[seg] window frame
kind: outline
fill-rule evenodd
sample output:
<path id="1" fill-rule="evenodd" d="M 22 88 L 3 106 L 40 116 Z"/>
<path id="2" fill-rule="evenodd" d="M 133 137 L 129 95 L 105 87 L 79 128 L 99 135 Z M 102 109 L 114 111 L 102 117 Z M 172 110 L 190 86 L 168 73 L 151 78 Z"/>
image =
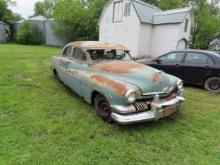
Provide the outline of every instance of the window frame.
<path id="1" fill-rule="evenodd" d="M 61 56 L 61 57 L 66 58 L 71 58 L 71 56 L 73 52 L 73 46 L 67 45 L 69 46 L 65 46 L 62 51 Z M 64 53 L 67 48 L 71 48 L 70 56 L 64 56 Z"/>
<path id="2" fill-rule="evenodd" d="M 76 47 L 73 47 L 72 51 L 72 55 L 71 56 L 72 60 L 78 62 L 76 61 L 80 62 L 79 61 L 85 64 L 89 64 L 89 61 L 86 51 L 85 52 L 83 47 L 74 46 Z M 86 60 L 85 61 L 74 58 L 74 55 L 75 49 L 81 49 L 84 54 L 86 58 Z"/>
<path id="3" fill-rule="evenodd" d="M 115 23 L 119 23 L 123 21 L 123 12 L 124 14 L 123 7 L 123 0 L 117 0 L 119 1 L 114 1 L 113 6 L 113 13 L 112 22 Z M 121 10 L 121 18 L 120 16 L 119 20 L 115 20 L 115 4 L 119 3 L 118 4 L 122 3 L 121 7 L 122 12 Z M 120 7 L 120 5 L 118 6 Z M 119 8 L 119 9 L 120 9 L 120 8 Z"/>

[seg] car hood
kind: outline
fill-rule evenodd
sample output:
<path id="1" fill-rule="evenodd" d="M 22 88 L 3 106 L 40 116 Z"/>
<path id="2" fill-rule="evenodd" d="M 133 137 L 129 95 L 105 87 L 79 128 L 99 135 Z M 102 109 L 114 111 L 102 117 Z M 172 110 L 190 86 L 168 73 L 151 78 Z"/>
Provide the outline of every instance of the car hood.
<path id="1" fill-rule="evenodd" d="M 126 82 L 136 86 L 137 87 L 141 90 L 142 94 L 145 94 L 157 92 L 162 92 L 167 93 L 170 89 L 176 85 L 177 79 L 163 72 L 148 66 L 138 63 L 131 61 L 112 61 L 110 62 L 106 62 L 98 63 L 91 65 L 90 70 L 90 72 L 102 74 L 103 76 L 107 76 L 114 80 L 118 80 Z"/>

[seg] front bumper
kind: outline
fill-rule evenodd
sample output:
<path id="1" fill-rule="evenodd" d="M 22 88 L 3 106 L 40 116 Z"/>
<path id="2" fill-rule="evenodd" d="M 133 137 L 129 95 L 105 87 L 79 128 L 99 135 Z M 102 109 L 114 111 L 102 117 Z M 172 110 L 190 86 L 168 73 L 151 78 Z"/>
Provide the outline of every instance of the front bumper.
<path id="1" fill-rule="evenodd" d="M 171 100 L 165 102 L 161 102 L 158 95 L 156 95 L 154 99 L 151 103 L 150 105 L 150 109 L 146 111 L 140 112 L 135 112 L 135 108 L 133 105 L 123 106 L 111 106 L 113 110 L 112 114 L 111 115 L 112 119 L 117 123 L 122 124 L 128 124 L 142 122 L 151 121 L 155 121 L 164 117 L 166 117 L 172 114 L 177 111 L 178 108 L 182 102 L 186 100 L 181 96 L 177 96 Z M 124 113 L 127 109 L 133 110 L 133 113 L 128 114 Z M 120 112 L 122 113 L 117 113 Z"/>

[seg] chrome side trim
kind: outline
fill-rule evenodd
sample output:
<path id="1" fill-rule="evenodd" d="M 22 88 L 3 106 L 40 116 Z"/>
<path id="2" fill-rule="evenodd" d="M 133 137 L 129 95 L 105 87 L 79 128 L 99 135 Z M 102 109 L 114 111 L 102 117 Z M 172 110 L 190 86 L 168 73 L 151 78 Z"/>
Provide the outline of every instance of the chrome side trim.
<path id="1" fill-rule="evenodd" d="M 151 93 L 145 93 L 141 94 L 144 96 L 155 95 L 161 95 L 162 94 L 167 95 L 171 92 L 153 92 Z"/>

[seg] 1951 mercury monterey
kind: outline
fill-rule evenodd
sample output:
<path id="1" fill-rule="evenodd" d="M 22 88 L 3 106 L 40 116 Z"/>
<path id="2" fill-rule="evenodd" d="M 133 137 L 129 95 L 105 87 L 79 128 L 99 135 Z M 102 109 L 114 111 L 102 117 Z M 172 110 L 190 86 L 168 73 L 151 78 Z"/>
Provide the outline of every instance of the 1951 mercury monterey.
<path id="1" fill-rule="evenodd" d="M 120 124 L 127 124 L 148 121 L 155 121 L 161 118 L 169 116 L 178 110 L 181 103 L 185 100 L 183 97 L 183 83 L 180 79 L 156 69 L 132 61 L 128 49 L 122 45 L 93 41 L 78 41 L 67 44 L 64 48 L 60 56 L 54 56 L 52 59 L 52 68 L 54 76 L 57 78 L 79 95 L 84 98 L 87 102 L 94 105 L 99 116 L 105 121 L 109 122 L 114 121 Z"/>

